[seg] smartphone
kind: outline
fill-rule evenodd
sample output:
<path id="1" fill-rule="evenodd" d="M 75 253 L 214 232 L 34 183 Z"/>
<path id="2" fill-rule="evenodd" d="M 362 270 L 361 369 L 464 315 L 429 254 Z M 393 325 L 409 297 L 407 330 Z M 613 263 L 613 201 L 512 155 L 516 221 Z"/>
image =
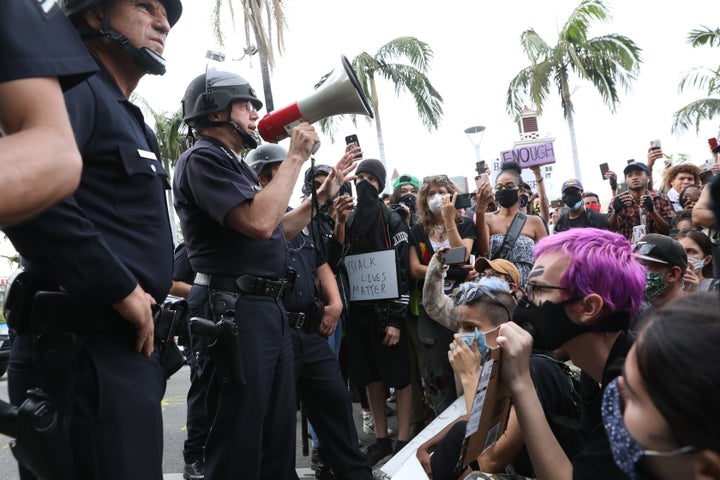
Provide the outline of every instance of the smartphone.
<path id="1" fill-rule="evenodd" d="M 658 139 L 654 140 L 651 140 L 650 143 L 650 148 L 653 149 L 661 149 L 661 141 Z"/>
<path id="2" fill-rule="evenodd" d="M 476 162 L 476 170 L 479 176 L 485 173 L 485 161 L 480 161 Z"/>
<path id="3" fill-rule="evenodd" d="M 465 263 L 466 249 L 465 245 L 460 247 L 453 247 L 441 253 L 441 260 L 442 264 L 447 265 L 460 265 Z"/>
<path id="4" fill-rule="evenodd" d="M 479 188 L 483 182 L 489 182 L 489 177 L 487 173 L 483 173 L 481 174 L 476 176 L 475 179 L 476 187 Z"/>
<path id="5" fill-rule="evenodd" d="M 345 137 L 346 146 L 348 144 L 355 143 L 358 147 L 359 145 L 358 137 L 356 134 L 352 134 Z"/>
<path id="6" fill-rule="evenodd" d="M 627 162 L 628 165 L 635 162 L 635 159 L 628 159 Z"/>
<path id="7" fill-rule="evenodd" d="M 469 208 L 471 205 L 470 193 L 458 193 L 455 199 L 455 208 L 459 209 L 464 208 Z"/>
<path id="8" fill-rule="evenodd" d="M 617 186 L 617 190 L 616 191 L 618 195 L 628 190 L 628 184 L 625 182 L 619 182 Z"/>
<path id="9" fill-rule="evenodd" d="M 710 148 L 713 153 L 717 153 L 720 151 L 720 147 L 716 138 L 714 137 L 708 139 L 708 143 Z"/>
<path id="10" fill-rule="evenodd" d="M 710 170 L 706 170 L 701 172 L 699 176 L 701 183 L 701 184 L 705 185 L 711 182 L 714 176 L 713 172 Z"/>
<path id="11" fill-rule="evenodd" d="M 550 204 L 551 208 L 560 208 L 564 205 L 563 204 L 562 200 L 552 200 Z"/>
<path id="12" fill-rule="evenodd" d="M 604 181 L 605 179 L 605 173 L 609 171 L 609 167 L 608 163 L 601 163 L 600 166 L 601 176 Z"/>

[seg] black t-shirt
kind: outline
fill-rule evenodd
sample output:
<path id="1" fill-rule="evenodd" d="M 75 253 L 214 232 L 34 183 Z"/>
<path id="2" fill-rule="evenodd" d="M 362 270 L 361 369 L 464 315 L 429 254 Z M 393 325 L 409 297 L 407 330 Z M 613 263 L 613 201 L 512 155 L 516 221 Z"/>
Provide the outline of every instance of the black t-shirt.
<path id="1" fill-rule="evenodd" d="M 173 280 L 190 284 L 194 282 L 195 273 L 192 270 L 189 260 L 186 247 L 184 243 L 180 243 L 175 249 L 173 270 Z"/>
<path id="2" fill-rule="evenodd" d="M 603 393 L 607 384 L 621 374 L 625 358 L 634 340 L 634 335 L 624 330 L 619 335 L 612 347 L 604 368 L 602 383 L 600 387 L 588 376 L 583 373 L 582 384 L 583 406 L 581 420 L 581 429 L 585 434 L 585 448 L 571 460 L 573 465 L 573 478 L 579 480 L 591 480 L 624 479 L 628 478 L 616 465 L 613 458 L 608 438 L 602 420 L 601 409 Z"/>
<path id="3" fill-rule="evenodd" d="M 425 230 L 424 226 L 420 223 L 415 223 L 410 230 L 410 245 L 414 246 L 419 260 L 422 265 L 428 265 L 433 255 L 436 253 Z M 476 240 L 476 235 L 475 225 L 472 220 L 466 217 L 462 217 L 456 223 L 459 235 L 463 239 L 470 238 Z M 461 283 L 467 276 L 468 270 L 457 266 L 450 266 L 447 271 L 447 278 Z M 421 290 L 423 282 L 419 282 Z"/>
<path id="4" fill-rule="evenodd" d="M 583 437 L 579 429 L 579 420 L 580 406 L 574 404 L 575 399 L 572 389 L 572 383 L 566 368 L 550 353 L 534 352 L 530 358 L 530 370 L 533 383 L 550 428 L 567 457 L 571 459 L 580 452 L 583 446 Z M 513 462 L 513 466 L 518 474 L 530 477 L 535 476 L 527 449 L 524 445 Z M 577 427 L 573 428 L 567 425 L 575 423 Z"/>
<path id="5" fill-rule="evenodd" d="M 584 213 L 575 219 L 571 219 L 568 214 L 564 214 L 558 221 L 554 229 L 554 233 L 562 232 L 574 228 L 589 228 L 587 227 L 609 230 L 609 223 L 607 217 L 604 215 L 591 209 L 585 208 Z"/>

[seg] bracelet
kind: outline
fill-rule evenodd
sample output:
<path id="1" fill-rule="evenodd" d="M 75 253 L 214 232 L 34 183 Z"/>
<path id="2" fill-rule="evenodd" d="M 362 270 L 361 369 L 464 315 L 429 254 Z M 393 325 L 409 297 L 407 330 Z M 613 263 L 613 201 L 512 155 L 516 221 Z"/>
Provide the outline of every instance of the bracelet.
<path id="1" fill-rule="evenodd" d="M 446 233 L 452 231 L 457 231 L 457 227 L 452 227 L 454 228 L 446 229 L 445 230 Z"/>
<path id="2" fill-rule="evenodd" d="M 535 183 L 542 183 L 544 180 L 544 178 L 542 178 L 534 180 L 537 182 Z"/>

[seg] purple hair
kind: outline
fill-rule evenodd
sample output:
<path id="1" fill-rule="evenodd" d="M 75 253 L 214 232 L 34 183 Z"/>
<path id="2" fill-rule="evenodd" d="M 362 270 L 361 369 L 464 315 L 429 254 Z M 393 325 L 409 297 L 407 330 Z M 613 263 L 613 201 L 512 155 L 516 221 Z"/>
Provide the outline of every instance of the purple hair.
<path id="1" fill-rule="evenodd" d="M 543 238 L 536 244 L 535 259 L 543 254 L 560 251 L 569 256 L 572 261 L 560 281 L 560 286 L 571 287 L 583 296 L 593 293 L 600 295 L 611 312 L 626 311 L 633 314 L 638 310 L 641 304 L 646 283 L 645 269 L 633 257 L 631 245 L 624 236 L 604 230 L 592 228 L 575 228 L 564 232 Z"/>

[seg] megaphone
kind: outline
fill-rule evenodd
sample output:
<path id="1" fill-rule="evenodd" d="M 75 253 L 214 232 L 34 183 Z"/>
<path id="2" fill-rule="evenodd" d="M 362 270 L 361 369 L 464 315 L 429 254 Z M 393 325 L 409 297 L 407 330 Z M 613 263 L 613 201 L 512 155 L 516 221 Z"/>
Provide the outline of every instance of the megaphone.
<path id="1" fill-rule="evenodd" d="M 374 118 L 372 108 L 361 87 L 355 72 L 347 58 L 342 54 L 341 59 L 343 68 L 335 71 L 318 90 L 308 97 L 293 104 L 267 114 L 258 122 L 258 130 L 261 136 L 265 141 L 275 143 L 288 137 L 292 128 L 302 122 L 313 123 L 329 116 L 344 114 L 361 114 Z M 319 147 L 319 143 L 313 148 L 313 154 Z"/>

